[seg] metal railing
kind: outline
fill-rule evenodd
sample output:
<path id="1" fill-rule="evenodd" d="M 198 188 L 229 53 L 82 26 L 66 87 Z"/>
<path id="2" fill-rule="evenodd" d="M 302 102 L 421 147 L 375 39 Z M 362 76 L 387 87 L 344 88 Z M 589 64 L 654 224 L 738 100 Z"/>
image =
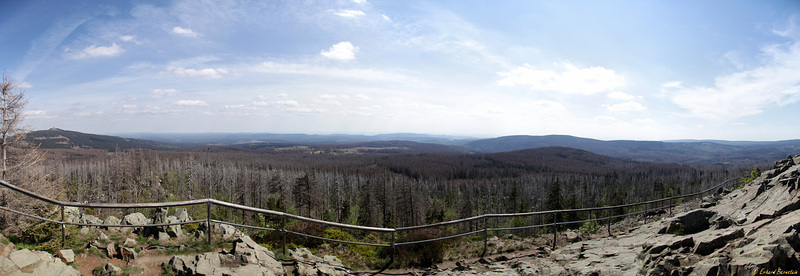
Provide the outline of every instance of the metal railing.
<path id="1" fill-rule="evenodd" d="M 425 225 L 396 228 L 367 227 L 326 221 L 276 211 L 257 208 L 211 199 L 203 199 L 184 201 L 160 203 L 123 203 L 119 204 L 66 202 L 47 198 L 0 180 L 0 186 L 40 201 L 59 206 L 60 210 L 60 221 L 46 218 L 12 209 L 1 205 L 0 209 L 20 215 L 61 225 L 62 239 L 62 248 L 66 243 L 66 225 L 97 227 L 152 227 L 204 223 L 208 226 L 206 230 L 207 243 L 211 244 L 211 223 L 224 224 L 237 227 L 280 232 L 283 252 L 286 253 L 286 233 L 331 242 L 379 247 L 391 248 L 391 263 L 394 259 L 396 247 L 444 240 L 467 236 L 483 234 L 483 255 L 487 252 L 488 231 L 501 231 L 522 230 L 547 227 L 552 227 L 553 237 L 553 249 L 556 245 L 559 225 L 576 224 L 597 221 L 606 221 L 608 234 L 611 235 L 611 226 L 612 220 L 629 216 L 642 214 L 646 224 L 648 212 L 666 209 L 671 211 L 679 199 L 695 197 L 701 198 L 702 195 L 727 185 L 739 178 L 733 178 L 701 191 L 689 194 L 635 203 L 611 206 L 576 209 L 555 210 L 521 213 L 495 214 L 487 214 L 455 220 Z M 206 204 L 207 219 L 181 222 L 137 225 L 126 225 L 95 224 L 67 222 L 64 211 L 65 207 L 116 209 L 131 208 L 156 208 L 186 206 Z M 375 243 L 339 240 L 288 230 L 286 222 L 287 218 L 326 226 L 365 231 L 391 234 L 390 243 Z M 281 222 L 280 228 L 267 228 L 212 219 L 211 209 L 212 205 L 279 217 Z M 397 233 L 460 224 L 471 223 L 481 221 L 482 229 L 440 237 L 423 240 L 400 242 L 395 241 Z M 535 216 L 553 216 L 553 223 L 529 225 L 516 227 L 489 227 L 488 220 L 500 218 L 529 217 Z M 607 216 L 576 221 L 557 221 L 560 214 L 579 212 L 590 212 L 594 214 L 604 211 Z M 625 210 L 636 209 L 640 206 L 644 206 L 641 211 L 626 213 Z M 611 215 L 613 210 L 619 210 L 618 215 Z M 660 204 L 660 207 L 651 207 Z"/>

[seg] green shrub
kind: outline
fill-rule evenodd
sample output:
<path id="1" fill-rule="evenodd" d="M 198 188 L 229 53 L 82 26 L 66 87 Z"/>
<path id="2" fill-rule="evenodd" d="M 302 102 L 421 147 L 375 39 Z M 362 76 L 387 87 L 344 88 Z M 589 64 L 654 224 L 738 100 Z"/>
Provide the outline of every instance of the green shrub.
<path id="1" fill-rule="evenodd" d="M 448 245 L 446 241 L 436 241 L 395 247 L 395 264 L 400 267 L 429 267 L 435 264 L 443 261 L 445 251 Z M 411 231 L 400 237 L 397 242 L 404 242 L 426 240 L 442 237 L 450 235 L 449 232 L 439 229 L 430 228 Z M 391 256 L 392 248 L 383 248 L 381 251 L 381 256 L 387 258 Z"/>
<path id="2" fill-rule="evenodd" d="M 754 180 L 759 177 L 761 173 L 759 168 L 756 166 L 754 166 L 752 171 L 748 172 L 749 175 L 744 177 L 740 178 L 740 183 L 739 188 L 743 187 Z"/>
<path id="3" fill-rule="evenodd" d="M 598 221 L 594 220 L 593 221 L 589 221 L 582 224 L 578 230 L 580 233 L 589 234 L 595 234 L 599 231 L 601 227 Z M 596 219 L 594 215 L 592 215 L 592 219 Z"/>
<path id="4" fill-rule="evenodd" d="M 325 229 L 321 237 L 325 238 L 352 242 L 356 242 L 356 240 L 353 236 L 346 232 L 339 230 L 331 228 L 327 228 L 329 229 Z"/>

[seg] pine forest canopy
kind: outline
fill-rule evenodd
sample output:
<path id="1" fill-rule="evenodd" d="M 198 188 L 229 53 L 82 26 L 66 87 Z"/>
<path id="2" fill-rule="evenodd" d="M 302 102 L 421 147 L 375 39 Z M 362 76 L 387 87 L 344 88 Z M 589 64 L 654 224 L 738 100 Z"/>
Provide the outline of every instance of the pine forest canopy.
<path id="1" fill-rule="evenodd" d="M 125 151 L 75 158 L 75 150 L 52 152 L 45 167 L 66 191 L 65 197 L 70 201 L 109 202 L 155 202 L 213 198 L 244 205 L 287 212 L 337 222 L 369 226 L 392 227 L 419 225 L 489 213 L 506 213 L 553 209 L 591 207 L 652 199 L 697 191 L 723 180 L 743 174 L 745 168 L 719 165 L 689 166 L 674 164 L 637 162 L 613 158 L 571 148 L 552 147 L 494 154 L 363 152 L 359 154 L 297 150 L 277 150 L 221 152 Z M 238 218 L 245 222 L 258 221 L 258 217 L 219 210 L 219 215 Z"/>

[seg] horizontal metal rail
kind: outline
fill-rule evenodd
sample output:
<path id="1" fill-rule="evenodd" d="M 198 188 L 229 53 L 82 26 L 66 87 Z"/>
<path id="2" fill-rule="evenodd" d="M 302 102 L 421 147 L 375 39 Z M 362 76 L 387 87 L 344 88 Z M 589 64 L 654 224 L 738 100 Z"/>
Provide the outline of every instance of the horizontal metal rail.
<path id="1" fill-rule="evenodd" d="M 346 241 L 334 239 L 326 238 L 312 235 L 288 230 L 285 230 L 285 232 L 305 237 L 309 238 L 313 238 L 327 241 L 343 243 L 358 245 L 362 245 L 380 247 L 390 247 L 393 245 L 389 244 L 384 244 L 366 243 L 358 242 Z M 394 244 L 397 245 L 397 243 Z"/>
<path id="2" fill-rule="evenodd" d="M 122 225 L 102 224 L 83 223 L 79 223 L 64 221 L 66 222 L 54 221 L 50 221 L 57 223 L 66 225 L 70 225 L 86 227 L 91 227 L 114 228 L 128 228 L 151 227 L 159 227 L 168 226 L 189 224 L 198 223 L 204 223 L 207 221 L 205 220 L 197 220 L 184 222 L 166 223 L 152 224 L 136 225 L 126 224 Z"/>
<path id="3" fill-rule="evenodd" d="M 223 224 L 240 227 L 252 229 L 261 230 L 275 231 L 279 231 L 282 229 L 278 229 L 261 227 L 234 223 L 212 219 L 209 221 L 216 223 Z M 201 221 L 205 223 L 205 220 Z"/>
<path id="4" fill-rule="evenodd" d="M 422 243 L 423 243 L 439 241 L 449 239 L 455 238 L 472 235 L 486 231 L 485 229 L 481 229 L 481 230 L 474 231 L 460 234 L 442 237 L 438 238 L 423 240 L 415 241 L 403 242 L 399 242 L 393 243 L 398 246 L 417 244 Z"/>
<path id="5" fill-rule="evenodd" d="M 0 206 L 0 209 L 20 215 L 36 219 L 54 223 L 61 224 L 62 224 L 62 222 L 45 218 L 35 215 L 22 212 L 12 209 L 8 208 L 4 206 Z"/>
<path id="6" fill-rule="evenodd" d="M 0 180 L 0 186 L 4 187 L 32 198 L 47 203 L 60 206 L 62 211 L 62 221 L 53 220 L 11 209 L 0 205 L 1 210 L 36 219 L 62 225 L 62 238 L 65 225 L 108 228 L 125 227 L 156 227 L 200 223 L 215 223 L 260 230 L 277 231 L 325 241 L 349 244 L 382 247 L 390 247 L 417 244 L 445 240 L 494 231 L 501 231 L 520 230 L 590 222 L 604 220 L 608 222 L 609 232 L 612 219 L 644 214 L 646 218 L 647 212 L 674 207 L 673 200 L 698 196 L 720 188 L 739 178 L 732 178 L 698 192 L 677 196 L 635 203 L 610 206 L 575 209 L 539 211 L 534 212 L 499 214 L 487 214 L 455 220 L 431 224 L 397 228 L 387 228 L 360 226 L 320 220 L 272 210 L 263 209 L 231 203 L 214 199 L 201 199 L 184 201 L 157 203 L 90 203 L 64 202 L 47 198 Z M 225 207 L 264 214 L 307 222 L 328 226 L 356 230 L 387 233 L 404 232 L 471 222 L 479 220 L 484 220 L 484 229 L 425 240 L 399 242 L 395 242 L 393 238 L 391 243 L 387 244 L 347 241 L 328 238 L 287 230 L 285 220 L 280 229 L 254 226 L 211 219 L 210 205 Z M 207 204 L 207 219 L 184 222 L 137 225 L 113 225 L 67 222 L 64 213 L 64 207 L 95 208 L 157 208 Z M 541 216 L 554 215 L 565 213 L 620 210 L 645 205 L 642 211 L 576 221 L 556 221 L 548 224 L 530 225 L 518 227 L 490 228 L 485 222 L 487 218 L 507 218 L 533 216 Z M 662 203 L 669 200 L 669 205 L 653 208 L 647 208 L 652 204 Z"/>

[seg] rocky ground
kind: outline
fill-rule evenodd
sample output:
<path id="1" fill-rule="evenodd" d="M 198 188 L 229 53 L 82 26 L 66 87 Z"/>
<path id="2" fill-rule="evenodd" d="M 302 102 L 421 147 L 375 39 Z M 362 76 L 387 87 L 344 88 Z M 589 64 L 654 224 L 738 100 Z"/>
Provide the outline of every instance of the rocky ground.
<path id="1" fill-rule="evenodd" d="M 557 249 L 552 250 L 548 237 L 520 238 L 511 235 L 490 238 L 488 256 L 470 258 L 469 255 L 448 254 L 450 261 L 422 270 L 411 269 L 383 271 L 387 274 L 434 275 L 797 275 L 800 270 L 800 172 L 800 155 L 776 163 L 773 169 L 765 172 L 751 183 L 736 190 L 721 189 L 698 204 L 682 206 L 676 210 L 677 214 L 644 224 L 627 222 L 615 225 L 610 236 L 581 237 L 573 232 L 560 233 Z M 305 248 L 290 250 L 288 258 L 281 261 L 272 252 L 230 226 L 216 224 L 212 231 L 232 247 L 200 254 L 165 255 L 162 248 L 139 242 L 120 234 L 110 238 L 98 230 L 84 229 L 81 233 L 98 237 L 85 245 L 87 250 L 77 255 L 70 250 L 62 250 L 54 254 L 17 248 L 0 235 L 0 275 L 77 275 L 84 274 L 107 275 L 158 275 L 165 273 L 180 275 L 333 275 L 370 274 L 375 271 L 353 271 L 333 255 L 318 257 Z M 135 213 L 122 219 L 108 218 L 104 221 L 69 209 L 70 220 L 102 224 L 137 224 L 187 221 L 192 220 L 179 208 L 173 216 L 167 216 L 167 210 L 160 210 L 152 220 Z M 150 235 L 164 241 L 179 241 L 183 235 L 180 227 L 136 228 L 132 231 L 151 231 Z M 455 248 L 476 252 L 476 243 L 467 243 Z M 122 229 L 109 229 L 109 232 L 129 233 Z"/>
<path id="2" fill-rule="evenodd" d="M 704 198 L 700 208 L 679 213 L 672 217 L 630 228 L 628 232 L 613 236 L 575 242 L 549 252 L 544 247 L 537 253 L 511 258 L 503 256 L 459 263 L 455 267 L 427 272 L 436 275 L 705 275 L 797 275 L 800 270 L 800 202 L 800 155 L 776 163 L 773 169 L 765 172 L 758 178 L 742 188 L 734 190 L 721 189 L 715 195 Z"/>

